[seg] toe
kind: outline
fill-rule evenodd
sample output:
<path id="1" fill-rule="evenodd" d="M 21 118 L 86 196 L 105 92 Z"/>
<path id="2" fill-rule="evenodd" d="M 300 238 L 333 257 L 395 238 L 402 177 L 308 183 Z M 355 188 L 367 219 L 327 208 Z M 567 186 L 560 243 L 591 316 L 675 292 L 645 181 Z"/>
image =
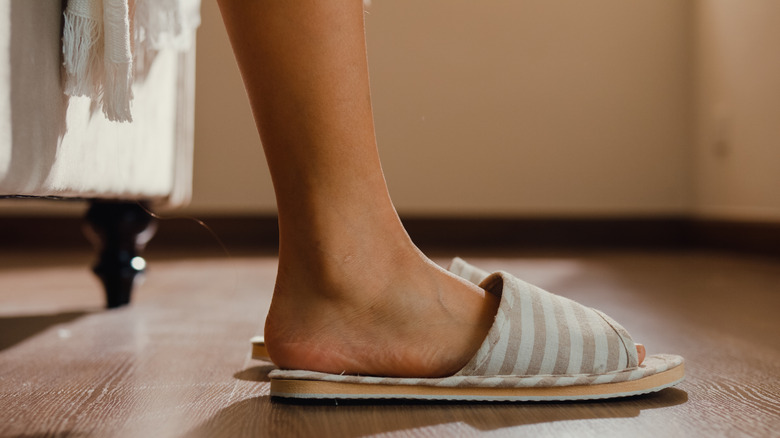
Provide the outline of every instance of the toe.
<path id="1" fill-rule="evenodd" d="M 635 344 L 637 350 L 638 356 L 638 365 L 642 364 L 646 355 L 646 351 L 645 348 L 643 344 Z"/>

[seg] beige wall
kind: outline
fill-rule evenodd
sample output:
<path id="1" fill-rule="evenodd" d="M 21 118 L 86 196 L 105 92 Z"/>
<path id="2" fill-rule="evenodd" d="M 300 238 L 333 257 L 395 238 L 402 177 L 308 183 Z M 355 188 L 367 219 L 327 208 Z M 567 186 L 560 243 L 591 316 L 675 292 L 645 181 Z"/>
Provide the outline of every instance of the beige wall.
<path id="1" fill-rule="evenodd" d="M 699 0 L 696 6 L 696 142 L 695 146 L 697 169 L 695 213 L 700 216 L 714 218 L 780 221 L 780 2 L 773 0 L 756 0 L 736 2 L 727 0 Z"/>
<path id="2" fill-rule="evenodd" d="M 645 1 L 631 4 L 621 1 L 501 1 L 490 3 L 448 0 L 397 0 L 373 2 L 367 15 L 370 66 L 380 151 L 392 195 L 401 214 L 492 215 L 583 215 L 674 214 L 686 211 L 690 202 L 688 76 L 687 3 L 679 1 Z M 272 191 L 246 103 L 215 6 L 206 1 L 199 45 L 195 191 L 191 212 L 271 212 L 274 207 Z"/>
<path id="3" fill-rule="evenodd" d="M 698 214 L 708 217 L 779 218 L 778 197 L 772 191 L 780 184 L 778 134 L 780 78 L 776 45 L 763 42 L 780 41 L 780 4 L 772 0 L 755 0 L 750 2 L 661 0 L 626 2 L 622 0 L 522 0 L 483 2 L 456 0 L 375 0 L 367 15 L 370 66 L 380 151 L 393 198 L 401 214 L 412 215 L 596 216 Z M 273 213 L 273 191 L 237 69 L 214 2 L 205 1 L 199 38 L 194 199 L 187 212 L 195 215 Z M 712 135 L 728 136 L 727 155 L 718 155 L 723 142 L 713 147 Z"/>
<path id="4" fill-rule="evenodd" d="M 202 24 L 198 34 L 198 51 L 196 87 L 195 153 L 193 203 L 186 209 L 194 214 L 215 213 L 233 214 L 276 211 L 272 186 L 248 102 L 216 2 L 207 0 L 202 2 Z"/>
<path id="5" fill-rule="evenodd" d="M 375 1 L 368 17 L 368 33 L 379 142 L 392 193 L 401 212 L 425 214 L 575 215 L 672 214 L 684 212 L 689 202 L 688 118 L 689 110 L 687 97 L 689 58 L 686 31 L 688 5 L 681 1 L 499 1 L 490 3 L 456 0 L 424 1 Z"/>

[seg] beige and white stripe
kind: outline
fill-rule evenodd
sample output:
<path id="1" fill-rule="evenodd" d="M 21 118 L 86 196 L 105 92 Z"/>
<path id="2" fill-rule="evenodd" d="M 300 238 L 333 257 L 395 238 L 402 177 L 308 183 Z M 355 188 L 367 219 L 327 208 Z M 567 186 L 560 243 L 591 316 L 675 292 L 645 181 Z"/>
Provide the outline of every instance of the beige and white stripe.
<path id="1" fill-rule="evenodd" d="M 500 304 L 495 322 L 479 351 L 457 375 L 557 375 L 600 374 L 635 367 L 638 360 L 633 341 L 622 327 L 599 311 L 586 307 L 566 298 L 558 296 L 516 278 L 505 272 L 497 272 L 484 280 L 481 285 L 486 291 L 500 297 Z"/>
<path id="2" fill-rule="evenodd" d="M 499 329 L 486 339 L 498 342 L 493 348 L 493 356 L 510 356 L 503 361 L 499 369 L 490 368 L 479 370 L 488 373 L 505 375 L 517 370 L 525 370 L 528 374 L 552 369 L 555 374 L 575 374 L 585 368 L 596 372 L 624 367 L 635 367 L 637 362 L 634 343 L 626 330 L 612 319 L 598 310 L 588 308 L 566 298 L 557 296 L 505 273 L 515 288 L 520 290 L 522 310 L 520 310 L 520 328 L 515 328 L 520 344 L 511 346 L 508 339 L 501 337 Z M 471 265 L 459 258 L 454 258 L 449 267 L 450 272 L 476 284 L 482 283 L 490 274 L 486 271 Z M 507 330 L 505 325 L 509 316 L 505 308 L 501 308 L 497 314 L 495 327 Z M 506 298 L 506 308 L 515 308 L 515 296 L 511 294 Z M 490 345 L 484 345 L 480 351 L 484 356 L 490 349 Z M 533 348 L 545 344 L 545 349 Z"/>
<path id="3" fill-rule="evenodd" d="M 456 256 L 451 262 L 448 270 L 454 274 L 475 284 L 479 284 L 490 275 L 490 273 L 466 262 L 462 259 Z"/>

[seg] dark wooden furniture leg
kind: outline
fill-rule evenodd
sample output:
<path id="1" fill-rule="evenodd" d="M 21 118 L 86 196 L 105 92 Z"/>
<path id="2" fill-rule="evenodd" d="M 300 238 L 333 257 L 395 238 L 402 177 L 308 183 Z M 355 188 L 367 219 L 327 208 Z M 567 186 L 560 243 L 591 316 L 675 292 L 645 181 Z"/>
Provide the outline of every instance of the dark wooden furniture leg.
<path id="1" fill-rule="evenodd" d="M 93 270 L 103 283 L 107 299 L 107 308 L 115 308 L 129 303 L 134 285 L 144 271 L 146 263 L 141 256 L 141 252 L 156 230 L 156 222 L 139 203 L 93 200 L 87 213 L 85 231 L 99 251 L 98 261 Z"/>

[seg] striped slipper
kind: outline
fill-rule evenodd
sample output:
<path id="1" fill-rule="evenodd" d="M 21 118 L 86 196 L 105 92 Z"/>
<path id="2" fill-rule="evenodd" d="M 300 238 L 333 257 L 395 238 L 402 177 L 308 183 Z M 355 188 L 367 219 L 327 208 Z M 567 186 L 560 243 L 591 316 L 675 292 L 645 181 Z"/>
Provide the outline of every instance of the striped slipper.
<path id="1" fill-rule="evenodd" d="M 678 384 L 684 377 L 683 358 L 673 355 L 648 355 L 640 367 L 634 342 L 622 327 L 603 313 L 550 293 L 503 272 L 488 274 L 456 258 L 450 268 L 455 273 L 469 280 L 480 280 L 480 287 L 500 298 L 500 303 L 494 324 L 475 356 L 457 374 L 442 378 L 395 378 L 333 374 L 295 370 L 275 370 L 270 373 L 272 397 L 295 399 L 398 399 L 488 401 L 546 401 L 599 399 L 635 395 L 657 391 Z"/>

